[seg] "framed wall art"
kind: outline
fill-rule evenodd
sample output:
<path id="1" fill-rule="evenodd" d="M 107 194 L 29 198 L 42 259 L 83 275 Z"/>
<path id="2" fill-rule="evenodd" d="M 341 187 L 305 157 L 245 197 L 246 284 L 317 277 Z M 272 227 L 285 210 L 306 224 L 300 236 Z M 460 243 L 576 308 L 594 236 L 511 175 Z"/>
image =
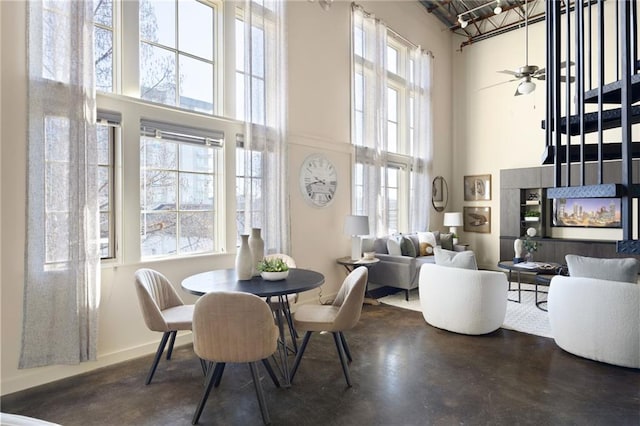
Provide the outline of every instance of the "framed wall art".
<path id="1" fill-rule="evenodd" d="M 485 175 L 480 175 L 464 176 L 464 201 L 486 201 L 491 200 L 491 177 L 490 173 Z"/>
<path id="2" fill-rule="evenodd" d="M 490 233 L 491 231 L 491 207 L 463 207 L 463 224 L 465 232 Z"/>

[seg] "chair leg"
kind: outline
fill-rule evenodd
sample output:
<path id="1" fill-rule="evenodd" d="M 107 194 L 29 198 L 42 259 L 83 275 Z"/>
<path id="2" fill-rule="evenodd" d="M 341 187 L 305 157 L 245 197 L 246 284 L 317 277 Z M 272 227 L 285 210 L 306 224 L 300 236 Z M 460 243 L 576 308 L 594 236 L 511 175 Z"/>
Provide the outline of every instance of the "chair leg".
<path id="1" fill-rule="evenodd" d="M 308 343 L 312 333 L 311 331 L 307 331 L 304 336 L 303 341 L 299 349 L 290 373 L 290 383 L 292 383 L 295 375 L 299 366 L 300 362 Z"/>
<path id="2" fill-rule="evenodd" d="M 207 363 L 207 361 L 206 361 L 201 358 L 199 358 L 202 370 L 205 377 L 207 376 L 208 368 L 212 367 L 211 366 L 211 362 Z"/>
<path id="3" fill-rule="evenodd" d="M 262 417 L 264 424 L 270 424 L 270 420 L 265 398 L 260 380 L 258 373 L 257 366 L 256 362 L 250 362 L 249 365 L 251 372 L 257 396 L 261 411 Z"/>
<path id="4" fill-rule="evenodd" d="M 349 347 L 347 343 L 346 339 L 343 333 L 344 332 L 339 332 L 339 333 L 344 350 L 349 362 L 352 362 L 352 358 Z"/>
<path id="5" fill-rule="evenodd" d="M 351 380 L 348 367 L 345 358 L 344 347 L 343 349 L 342 341 L 338 333 L 339 332 L 332 332 L 336 346 L 342 367 L 348 387 L 352 387 Z"/>
<path id="6" fill-rule="evenodd" d="M 266 358 L 262 360 L 262 362 L 273 382 L 276 387 L 280 387 L 280 385 L 279 380 L 278 380 L 272 367 L 267 358 Z"/>
<path id="7" fill-rule="evenodd" d="M 169 360 L 171 359 L 173 349 L 177 333 L 177 330 L 175 330 L 171 332 L 170 339 L 167 354 L 166 359 Z"/>
<path id="8" fill-rule="evenodd" d="M 210 368 L 208 372 L 206 382 L 206 386 L 201 399 L 197 407 L 192 420 L 193 425 L 197 424 L 202 413 L 203 409 L 211 391 L 212 387 L 214 383 L 215 374 L 215 370 Z M 217 365 L 216 368 L 217 371 Z"/>
<path id="9" fill-rule="evenodd" d="M 288 297 L 285 296 L 284 300 L 286 306 L 287 318 L 289 322 L 289 326 L 292 338 L 294 341 L 294 343 L 297 338 L 299 338 L 298 334 L 293 324 L 293 320 L 291 314 L 290 306 L 289 302 Z M 296 347 L 296 351 L 297 353 L 297 349 Z"/>
<path id="10" fill-rule="evenodd" d="M 165 348 L 168 339 L 171 332 L 164 332 L 161 340 L 157 349 L 155 357 L 150 370 L 147 377 L 145 384 L 148 385 L 151 383 L 154 374 L 158 364 L 161 356 Z"/>
<path id="11" fill-rule="evenodd" d="M 405 298 L 408 303 L 409 300 L 409 291 L 407 288 L 405 291 Z"/>
<path id="12" fill-rule="evenodd" d="M 298 350 L 297 341 L 297 333 L 295 329 L 289 308 L 288 302 L 285 297 L 285 306 L 283 310 L 286 321 L 287 321 L 290 334 L 294 351 L 296 354 Z"/>
<path id="13" fill-rule="evenodd" d="M 219 387 L 222 377 L 226 363 L 218 362 L 220 363 L 216 363 L 214 370 L 214 374 L 215 378 L 214 383 L 214 387 Z"/>

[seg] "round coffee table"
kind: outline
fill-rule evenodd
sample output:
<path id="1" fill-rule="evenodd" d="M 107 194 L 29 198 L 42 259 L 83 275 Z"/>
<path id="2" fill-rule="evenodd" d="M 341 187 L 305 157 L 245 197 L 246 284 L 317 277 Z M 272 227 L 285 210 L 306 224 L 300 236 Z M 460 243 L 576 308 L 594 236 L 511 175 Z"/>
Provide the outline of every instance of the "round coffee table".
<path id="1" fill-rule="evenodd" d="M 521 289 L 521 272 L 535 274 L 537 279 L 540 274 L 550 276 L 554 275 L 561 270 L 562 265 L 552 262 L 529 262 L 515 263 L 512 261 L 499 261 L 498 267 L 509 271 L 509 290 L 511 290 L 512 273 L 516 272 L 518 288 L 518 296 L 517 300 L 508 299 L 511 301 L 521 303 L 521 291 L 534 291 L 536 295 L 536 306 L 543 310 L 538 304 L 537 297 L 538 291 L 536 282 L 534 278 L 535 290 L 525 289 Z M 541 281 L 538 285 L 544 285 Z"/>

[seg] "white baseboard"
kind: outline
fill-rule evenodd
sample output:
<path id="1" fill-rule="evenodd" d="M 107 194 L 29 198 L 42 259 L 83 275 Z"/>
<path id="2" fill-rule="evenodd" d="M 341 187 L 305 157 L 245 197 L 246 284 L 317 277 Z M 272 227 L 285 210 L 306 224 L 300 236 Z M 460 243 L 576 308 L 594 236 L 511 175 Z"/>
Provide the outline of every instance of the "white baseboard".
<path id="1" fill-rule="evenodd" d="M 6 379 L 2 378 L 0 393 L 2 396 L 48 383 L 67 378 L 119 363 L 155 353 L 158 347 L 159 339 L 157 341 L 126 349 L 105 354 L 99 354 L 96 361 L 85 362 L 77 365 L 60 365 L 34 368 L 21 370 L 18 377 Z M 180 332 L 176 338 L 175 347 L 190 344 L 192 343 L 192 336 L 191 332 Z M 141 381 L 146 377 L 147 369 L 141 373 Z"/>

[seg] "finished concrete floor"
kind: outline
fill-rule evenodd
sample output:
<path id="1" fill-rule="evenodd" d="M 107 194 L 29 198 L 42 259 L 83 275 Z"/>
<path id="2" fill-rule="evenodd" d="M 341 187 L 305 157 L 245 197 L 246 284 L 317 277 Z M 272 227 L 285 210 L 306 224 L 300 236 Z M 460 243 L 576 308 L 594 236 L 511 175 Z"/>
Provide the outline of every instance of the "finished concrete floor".
<path id="1" fill-rule="evenodd" d="M 275 388 L 261 366 L 262 382 L 273 425 L 589 425 L 640 425 L 640 371 L 613 366 L 580 358 L 563 351 L 550 339 L 502 329 L 485 336 L 464 336 L 437 329 L 426 324 L 421 313 L 384 305 L 365 306 L 358 326 L 346 334 L 353 357 L 350 369 L 354 386 L 347 389 L 331 335 L 313 335 L 291 389 Z M 152 356 L 130 361 L 57 382 L 1 397 L 1 411 L 35 417 L 65 425 L 189 425 L 203 388 L 203 373 L 190 345 L 175 349 L 172 361 L 162 360 L 151 385 L 143 385 Z M 213 390 L 200 420 L 201 425 L 261 425 L 262 421 L 249 370 L 246 365 L 227 365 L 220 388 Z"/>

